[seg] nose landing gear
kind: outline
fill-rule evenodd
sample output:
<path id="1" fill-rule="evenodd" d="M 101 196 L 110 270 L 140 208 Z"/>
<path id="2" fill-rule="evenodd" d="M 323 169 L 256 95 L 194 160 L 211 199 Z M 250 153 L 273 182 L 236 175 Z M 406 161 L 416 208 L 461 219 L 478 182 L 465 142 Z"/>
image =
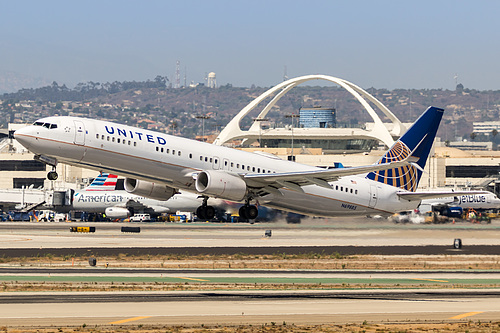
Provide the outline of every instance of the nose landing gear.
<path id="1" fill-rule="evenodd" d="M 55 168 L 53 168 L 53 170 L 49 172 L 48 171 L 47 177 L 49 180 L 54 181 L 58 179 L 58 174 L 55 170 Z"/>

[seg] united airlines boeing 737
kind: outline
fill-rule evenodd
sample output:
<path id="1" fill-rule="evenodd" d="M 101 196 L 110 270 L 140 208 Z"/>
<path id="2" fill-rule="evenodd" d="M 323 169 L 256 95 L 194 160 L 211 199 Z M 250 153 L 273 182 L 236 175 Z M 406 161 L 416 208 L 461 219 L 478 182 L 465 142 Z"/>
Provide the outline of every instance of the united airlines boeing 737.
<path id="1" fill-rule="evenodd" d="M 240 216 L 250 219 L 257 217 L 259 204 L 275 208 L 307 215 L 326 217 L 348 215 L 387 214 L 415 209 L 423 198 L 450 196 L 450 192 L 416 192 L 417 187 L 433 143 L 444 110 L 430 106 L 406 133 L 394 144 L 376 164 L 358 167 L 325 169 L 283 160 L 269 154 L 248 152 L 105 121 L 73 117 L 49 117 L 38 120 L 32 125 L 15 131 L 15 138 L 28 149 L 36 154 L 35 158 L 55 167 L 48 175 L 49 179 L 56 179 L 55 165 L 60 162 L 126 176 L 125 187 L 128 192 L 160 200 L 166 200 L 175 195 L 179 189 L 197 192 L 205 198 L 197 213 L 201 218 L 213 218 L 214 208 L 206 204 L 209 196 L 244 203 L 240 210 Z"/>

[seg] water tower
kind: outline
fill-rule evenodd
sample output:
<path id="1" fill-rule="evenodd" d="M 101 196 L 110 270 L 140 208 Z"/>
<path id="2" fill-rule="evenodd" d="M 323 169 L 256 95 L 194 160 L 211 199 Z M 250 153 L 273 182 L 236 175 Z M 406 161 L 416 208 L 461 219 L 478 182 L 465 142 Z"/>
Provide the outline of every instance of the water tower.
<path id="1" fill-rule="evenodd" d="M 209 88 L 216 88 L 217 84 L 216 83 L 216 73 L 214 72 L 210 72 L 208 75 L 208 79 L 207 84 Z"/>

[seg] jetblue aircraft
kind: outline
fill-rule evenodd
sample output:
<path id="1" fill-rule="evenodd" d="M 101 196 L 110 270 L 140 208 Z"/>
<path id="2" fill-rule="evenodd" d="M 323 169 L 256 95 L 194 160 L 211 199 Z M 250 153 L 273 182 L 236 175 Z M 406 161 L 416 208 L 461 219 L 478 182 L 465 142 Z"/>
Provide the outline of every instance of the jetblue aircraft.
<path id="1" fill-rule="evenodd" d="M 202 203 L 196 194 L 185 191 L 177 194 L 166 201 L 147 198 L 130 193 L 124 190 L 116 190 L 118 176 L 107 173 L 101 173 L 84 191 L 75 191 L 72 197 L 72 210 L 101 213 L 105 213 L 107 217 L 114 219 L 119 219 L 128 217 L 139 212 L 153 214 L 170 213 L 178 211 L 186 211 L 193 212 Z"/>
<path id="2" fill-rule="evenodd" d="M 420 207 L 426 211 L 431 210 L 432 206 L 446 205 L 449 206 L 460 207 L 465 210 L 468 209 L 481 210 L 500 209 L 500 200 L 496 194 L 490 192 L 486 192 L 481 194 L 464 194 L 438 199 L 430 199 L 422 200 Z"/>
<path id="3" fill-rule="evenodd" d="M 15 131 L 15 138 L 28 149 L 36 154 L 35 158 L 54 167 L 48 175 L 48 179 L 57 179 L 56 164 L 60 162 L 126 176 L 125 187 L 128 192 L 160 200 L 166 200 L 175 195 L 179 189 L 198 193 L 204 197 L 203 203 L 197 210 L 198 217 L 213 218 L 214 208 L 206 203 L 209 196 L 245 204 L 239 210 L 240 216 L 251 220 L 258 216 L 258 204 L 306 215 L 327 217 L 349 215 L 388 214 L 416 209 L 423 198 L 450 196 L 451 192 L 415 192 L 425 165 L 444 111 L 440 108 L 429 107 L 406 133 L 394 144 L 376 164 L 367 166 L 332 169 L 325 169 L 283 160 L 270 154 L 247 152 L 106 121 L 73 117 L 49 117 L 38 120 L 32 125 Z"/>

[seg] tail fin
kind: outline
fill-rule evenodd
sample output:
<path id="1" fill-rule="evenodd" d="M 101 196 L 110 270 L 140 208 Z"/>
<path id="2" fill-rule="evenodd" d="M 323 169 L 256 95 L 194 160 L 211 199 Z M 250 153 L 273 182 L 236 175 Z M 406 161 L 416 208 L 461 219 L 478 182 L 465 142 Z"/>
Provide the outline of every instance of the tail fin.
<path id="1" fill-rule="evenodd" d="M 374 172 L 369 173 L 366 178 L 411 191 L 416 190 L 437 132 L 444 110 L 436 107 L 429 107 L 406 132 L 384 155 L 376 164 L 386 163 L 404 160 L 410 155 L 415 159 L 418 166 L 412 165 Z"/>
<path id="2" fill-rule="evenodd" d="M 115 190 L 118 176 L 106 173 L 102 173 L 97 177 L 93 180 L 93 182 L 84 190 L 89 191 L 111 191 Z"/>

